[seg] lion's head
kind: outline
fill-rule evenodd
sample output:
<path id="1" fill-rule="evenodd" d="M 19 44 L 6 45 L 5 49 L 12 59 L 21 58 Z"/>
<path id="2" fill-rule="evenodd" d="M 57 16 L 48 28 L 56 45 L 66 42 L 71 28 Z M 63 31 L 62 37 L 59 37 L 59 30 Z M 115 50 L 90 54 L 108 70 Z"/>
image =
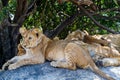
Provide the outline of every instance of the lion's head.
<path id="1" fill-rule="evenodd" d="M 78 30 L 74 31 L 71 33 L 70 32 L 66 38 L 66 40 L 83 40 L 85 35 L 89 35 L 87 31 L 83 31 Z"/>
<path id="2" fill-rule="evenodd" d="M 32 29 L 28 30 L 27 29 L 22 27 L 22 28 L 19 29 L 20 35 L 21 33 L 22 38 L 21 42 L 20 42 L 23 48 L 27 49 L 35 47 L 40 43 L 42 39 L 42 35 L 43 35 L 41 30 L 37 28 Z"/>

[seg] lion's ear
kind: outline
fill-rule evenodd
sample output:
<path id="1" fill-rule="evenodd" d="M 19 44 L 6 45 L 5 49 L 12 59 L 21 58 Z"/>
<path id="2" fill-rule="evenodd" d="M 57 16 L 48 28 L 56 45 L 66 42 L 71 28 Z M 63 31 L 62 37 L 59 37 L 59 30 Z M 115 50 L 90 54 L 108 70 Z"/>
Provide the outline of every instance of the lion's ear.
<path id="1" fill-rule="evenodd" d="M 43 31 L 38 28 L 34 28 L 33 31 L 36 35 L 38 38 L 40 34 L 41 33 L 43 33 L 41 32 Z"/>
<path id="2" fill-rule="evenodd" d="M 21 27 L 19 30 L 20 34 L 23 36 L 24 36 L 27 30 L 25 27 Z"/>
<path id="3" fill-rule="evenodd" d="M 84 35 L 89 35 L 89 34 L 86 30 L 82 31 L 86 34 Z"/>

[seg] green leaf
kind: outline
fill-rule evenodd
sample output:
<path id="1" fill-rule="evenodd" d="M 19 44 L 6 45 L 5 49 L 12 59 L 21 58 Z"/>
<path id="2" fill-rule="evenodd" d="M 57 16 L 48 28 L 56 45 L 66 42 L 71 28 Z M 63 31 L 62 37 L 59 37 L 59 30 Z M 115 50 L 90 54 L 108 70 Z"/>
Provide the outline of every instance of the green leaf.
<path id="1" fill-rule="evenodd" d="M 117 2 L 117 0 L 113 0 L 116 5 L 119 6 Z"/>

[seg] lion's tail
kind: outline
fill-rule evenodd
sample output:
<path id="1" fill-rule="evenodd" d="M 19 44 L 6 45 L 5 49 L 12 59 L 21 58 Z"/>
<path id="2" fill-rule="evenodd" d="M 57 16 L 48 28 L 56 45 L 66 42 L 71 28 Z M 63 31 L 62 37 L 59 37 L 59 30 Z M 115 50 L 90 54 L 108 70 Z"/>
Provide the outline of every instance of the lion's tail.
<path id="1" fill-rule="evenodd" d="M 92 64 L 89 66 L 92 71 L 98 74 L 102 77 L 108 80 L 116 80 L 103 72 L 93 63 L 94 64 Z"/>

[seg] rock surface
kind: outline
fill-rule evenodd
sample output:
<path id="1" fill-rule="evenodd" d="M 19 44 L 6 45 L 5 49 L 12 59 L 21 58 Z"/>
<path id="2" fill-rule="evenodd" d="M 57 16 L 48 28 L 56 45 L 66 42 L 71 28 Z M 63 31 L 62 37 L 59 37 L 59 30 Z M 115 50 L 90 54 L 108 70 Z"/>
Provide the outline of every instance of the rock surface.
<path id="1" fill-rule="evenodd" d="M 80 69 L 80 68 L 76 70 L 75 71 L 66 69 L 58 68 L 51 67 L 49 62 L 47 62 L 43 64 L 33 65 L 24 66 L 14 70 L 1 71 L 0 74 L 0 80 L 104 80 L 104 79 L 100 77 L 96 74 L 91 71 L 92 70 L 86 69 Z M 117 80 L 120 80 L 120 67 L 107 67 L 105 68 L 100 68 L 102 71 L 108 74 Z"/>

